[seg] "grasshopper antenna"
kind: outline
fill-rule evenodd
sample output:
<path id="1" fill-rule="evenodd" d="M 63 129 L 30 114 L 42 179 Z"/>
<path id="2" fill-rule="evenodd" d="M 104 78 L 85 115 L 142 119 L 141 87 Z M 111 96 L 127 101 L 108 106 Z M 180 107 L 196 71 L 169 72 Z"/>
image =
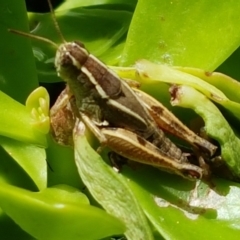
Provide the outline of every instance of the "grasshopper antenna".
<path id="1" fill-rule="evenodd" d="M 52 45 L 56 48 L 58 48 L 58 45 L 52 41 L 46 38 L 39 36 L 37 36 L 33 34 L 20 31 L 13 29 L 8 29 L 8 31 L 19 35 L 27 37 L 38 40 L 43 41 Z"/>
<path id="2" fill-rule="evenodd" d="M 60 47 L 57 44 L 50 40 L 46 38 L 39 36 L 37 36 L 33 34 L 20 31 L 13 29 L 8 29 L 8 31 L 19 35 L 27 37 L 38 40 L 48 43 L 49 43 L 55 47 L 56 48 Z M 61 31 L 55 15 L 51 1 L 52 0 L 47 0 L 50 10 L 53 21 L 55 28 L 61 39 L 63 43 L 66 43 L 66 40 L 65 40 Z"/>
<path id="3" fill-rule="evenodd" d="M 48 2 L 48 3 L 50 10 L 51 14 L 55 27 L 55 28 L 61 39 L 63 43 L 66 43 L 66 40 L 64 38 L 58 23 L 56 17 L 55 13 L 54 12 L 53 6 L 51 2 L 51 0 L 47 0 Z"/>

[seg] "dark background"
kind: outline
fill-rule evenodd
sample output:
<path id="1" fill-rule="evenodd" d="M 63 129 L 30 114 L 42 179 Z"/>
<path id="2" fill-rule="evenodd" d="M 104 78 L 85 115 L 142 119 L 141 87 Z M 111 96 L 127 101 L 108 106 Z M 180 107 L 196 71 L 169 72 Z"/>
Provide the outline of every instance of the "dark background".
<path id="1" fill-rule="evenodd" d="M 28 11 L 33 12 L 38 12 L 42 13 L 50 11 L 49 10 L 49 8 L 47 0 L 25 0 L 27 8 Z M 53 7 L 57 7 L 62 1 L 63 3 L 63 0 L 51 0 L 51 4 L 52 2 Z"/>

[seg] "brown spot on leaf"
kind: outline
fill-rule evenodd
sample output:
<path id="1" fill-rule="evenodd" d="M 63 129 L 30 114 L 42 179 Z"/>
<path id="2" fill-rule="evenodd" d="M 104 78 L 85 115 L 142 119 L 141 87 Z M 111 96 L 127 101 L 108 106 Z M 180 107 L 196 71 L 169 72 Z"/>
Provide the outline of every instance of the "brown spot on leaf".
<path id="1" fill-rule="evenodd" d="M 160 49 L 165 49 L 167 45 L 166 44 L 164 41 L 160 41 L 158 45 Z"/>
<path id="2" fill-rule="evenodd" d="M 166 20 L 164 16 L 162 15 L 161 14 L 160 19 L 161 21 L 165 21 Z"/>
<path id="3" fill-rule="evenodd" d="M 212 72 L 206 71 L 205 70 L 205 74 L 208 78 L 209 77 L 212 75 Z"/>
<path id="4" fill-rule="evenodd" d="M 143 77 L 148 78 L 149 78 L 148 74 L 145 72 L 142 73 Z"/>
<path id="5" fill-rule="evenodd" d="M 169 92 L 171 96 L 171 100 L 173 100 L 178 97 L 177 96 L 178 86 L 177 85 L 173 85 L 169 88 Z"/>

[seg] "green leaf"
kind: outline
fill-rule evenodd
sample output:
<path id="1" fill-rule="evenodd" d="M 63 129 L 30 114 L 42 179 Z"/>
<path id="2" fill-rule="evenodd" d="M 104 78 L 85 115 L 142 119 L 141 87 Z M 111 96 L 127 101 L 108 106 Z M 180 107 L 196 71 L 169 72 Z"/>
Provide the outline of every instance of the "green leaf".
<path id="1" fill-rule="evenodd" d="M 170 84 L 175 84 L 192 86 L 202 92 L 210 98 L 217 98 L 226 100 L 228 98 L 219 89 L 205 81 L 193 75 L 186 73 L 165 65 L 161 64 L 156 64 L 147 60 L 140 60 L 136 62 L 135 67 L 111 67 L 120 77 L 139 81 L 142 84 L 149 85 L 155 82 L 164 82 Z"/>
<path id="2" fill-rule="evenodd" d="M 75 127 L 74 134 L 74 141 L 75 159 L 79 173 L 82 179 L 95 199 L 103 206 L 106 211 L 122 220 L 125 224 L 127 228 L 125 234 L 128 239 L 140 239 L 144 240 L 153 239 L 152 234 L 144 215 L 136 199 L 126 184 L 125 180 L 109 166 L 102 159 L 92 148 L 87 141 L 85 134 L 84 136 L 85 126 L 81 122 Z"/>
<path id="3" fill-rule="evenodd" d="M 10 218 L 0 209 L 0 226 L 1 226 L 0 230 L 0 234 L 2 239 L 15 239 L 17 235 L 18 237 L 18 239 L 27 240 L 34 240 L 34 238 L 24 231 Z"/>
<path id="4" fill-rule="evenodd" d="M 235 135 L 233 131 L 216 106 L 202 94 L 196 90 L 190 87 L 184 86 L 179 86 L 172 89 L 173 93 L 171 103 L 175 106 L 179 106 L 193 109 L 194 111 L 202 117 L 205 123 L 205 127 L 206 132 L 211 138 L 216 139 L 219 143 L 221 147 L 221 155 L 223 159 L 227 164 L 233 173 L 236 177 L 240 177 L 240 152 L 237 150 L 240 149 L 240 141 Z"/>
<path id="5" fill-rule="evenodd" d="M 7 1 L 1 1 L 1 9 L 3 10 L 0 15 L 0 30 L 1 40 L 2 44 L 0 44 L 0 76 L 1 74 L 0 83 L 0 90 L 6 93 L 23 104 L 28 95 L 32 90 L 38 86 L 38 84 L 36 72 L 36 68 L 33 57 L 30 39 L 18 36 L 14 34 L 9 32 L 8 29 L 17 29 L 26 32 L 28 31 L 28 23 L 25 4 L 25 0 L 18 1 L 12 0 Z"/>
<path id="6" fill-rule="evenodd" d="M 28 189 L 32 191 L 36 191 L 38 190 L 38 186 L 36 184 L 26 172 L 18 163 L 17 161 L 10 156 L 11 153 L 6 151 L 1 146 L 0 151 L 1 158 L 0 177 L 0 184 L 1 182 L 6 183 L 8 183 L 15 186 L 21 187 L 25 189 Z"/>
<path id="7" fill-rule="evenodd" d="M 82 189 L 84 188 L 84 184 L 83 184 L 77 171 L 76 165 L 74 160 L 74 156 L 73 149 L 68 147 L 61 146 L 55 142 L 54 142 L 52 138 L 48 138 L 48 147 L 46 150 L 48 163 L 51 169 L 48 173 L 48 186 L 52 186 L 57 184 L 64 183 L 77 188 Z"/>
<path id="8" fill-rule="evenodd" d="M 45 134 L 41 133 L 37 128 L 31 125 L 32 119 L 30 113 L 25 106 L 16 101 L 7 95 L 0 91 L 0 109 L 1 113 L 0 124 L 0 135 L 8 137 L 21 141 L 38 145 L 45 147 L 47 146 L 46 138 Z"/>
<path id="9" fill-rule="evenodd" d="M 120 64 L 126 66 L 132 65 L 136 61 L 143 58 L 157 62 L 166 63 L 171 65 L 188 66 L 202 68 L 211 71 L 220 65 L 233 51 L 237 49 L 240 43 L 240 14 L 239 16 L 240 3 L 233 0 L 227 1 L 220 1 L 216 0 L 210 1 L 201 0 L 197 1 L 185 0 L 186 1 L 150 0 L 139 0 L 131 23 L 122 59 Z"/>
<path id="10" fill-rule="evenodd" d="M 19 165 L 30 177 L 39 189 L 45 188 L 47 184 L 47 167 L 45 150 L 36 145 L 43 147 L 47 147 L 46 133 L 49 129 L 49 121 L 48 117 L 49 105 L 49 96 L 44 88 L 40 88 L 35 91 L 35 97 L 33 101 L 33 94 L 31 94 L 28 103 L 28 108 L 22 105 L 0 91 L 0 105 L 2 104 L 1 110 L 3 115 L 0 121 L 1 122 L 0 133 L 4 136 L 0 136 L 0 144 L 5 150 Z M 38 120 L 37 127 L 35 119 L 34 122 L 30 114 L 30 110 L 35 106 L 40 113 L 41 117 L 48 120 L 46 121 L 41 120 L 41 126 L 39 126 L 39 118 Z M 45 100 L 43 100 L 42 96 L 44 96 Z M 44 117 L 42 117 L 44 111 Z"/>
<path id="11" fill-rule="evenodd" d="M 220 179 L 212 179 L 214 187 L 210 187 L 204 183 L 200 181 L 196 183 L 184 180 L 175 175 L 164 173 L 150 167 L 143 167 L 136 170 L 132 170 L 128 168 L 124 169 L 123 173 L 125 177 L 129 178 L 128 183 L 135 195 L 138 199 L 146 214 L 154 226 L 161 234 L 166 239 L 210 239 L 214 240 L 225 239 L 238 239 L 240 233 L 239 226 L 240 223 L 239 218 L 240 205 L 238 199 L 240 192 L 240 185 L 235 183 Z"/>
<path id="12" fill-rule="evenodd" d="M 28 97 L 26 101 L 26 108 L 27 108 L 30 113 L 31 111 L 32 120 L 31 125 L 38 129 L 38 131 L 43 132 L 41 133 L 46 134 L 49 132 L 50 128 L 49 110 L 50 100 L 48 93 L 46 89 L 42 87 L 38 87 L 40 88 L 35 89 Z"/>
<path id="13" fill-rule="evenodd" d="M 40 190 L 46 188 L 47 184 L 47 167 L 45 150 L 34 145 L 32 145 L 20 142 L 15 140 L 0 136 L 0 144 L 4 149 L 19 165 L 30 177 L 36 185 Z"/>
<path id="14" fill-rule="evenodd" d="M 227 97 L 233 101 L 238 102 L 240 102 L 240 95 L 238 94 L 240 91 L 240 83 L 234 79 L 224 74 L 217 72 L 207 72 L 201 69 L 196 68 L 182 67 L 173 67 L 176 69 L 187 73 L 195 76 L 205 81 L 214 86 L 223 92 Z"/>
<path id="15" fill-rule="evenodd" d="M 6 213 L 9 216 L 22 228 L 37 239 L 49 239 L 54 240 L 69 239 L 73 240 L 86 239 L 98 239 L 115 234 L 121 234 L 124 230 L 124 226 L 119 220 L 100 209 L 89 205 L 88 201 L 84 195 L 76 189 L 66 185 L 45 189 L 40 192 L 32 192 L 6 184 L 0 184 L 0 206 Z"/>

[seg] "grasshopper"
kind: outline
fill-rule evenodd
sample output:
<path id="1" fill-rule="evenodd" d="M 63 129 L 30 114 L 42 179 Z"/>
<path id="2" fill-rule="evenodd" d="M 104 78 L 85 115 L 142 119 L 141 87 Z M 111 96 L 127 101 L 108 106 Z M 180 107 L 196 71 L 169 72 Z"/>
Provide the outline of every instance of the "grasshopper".
<path id="1" fill-rule="evenodd" d="M 85 115 L 81 114 L 82 120 L 92 129 L 97 132 L 98 138 L 104 137 L 107 145 L 110 149 L 116 152 L 120 155 L 135 161 L 151 165 L 172 173 L 174 173 L 188 179 L 200 179 L 206 174 L 204 169 L 201 168 L 188 162 L 182 162 L 176 161 L 172 158 L 162 153 L 159 148 L 140 136 L 132 132 L 122 128 L 116 128 L 96 126 L 94 122 Z M 72 130 L 76 120 L 80 117 L 76 102 L 74 97 L 67 87 L 61 94 L 54 105 L 51 110 L 52 132 L 53 136 L 60 144 L 67 145 L 72 145 Z M 207 146 L 210 150 L 214 151 L 215 147 L 207 141 L 200 138 L 201 143 Z M 188 129 L 190 135 L 188 139 L 198 137 Z M 138 90 L 138 94 L 145 94 L 145 97 L 149 95 Z M 148 99 L 151 99 L 150 95 Z"/>
<path id="2" fill-rule="evenodd" d="M 174 145 L 168 138 L 166 138 L 162 130 L 158 128 L 146 108 L 141 102 L 138 97 L 127 83 L 123 81 L 113 72 L 95 57 L 88 52 L 81 43 L 77 42 L 63 43 L 58 49 L 56 54 L 55 63 L 58 75 L 67 82 L 71 91 L 75 97 L 79 113 L 86 115 L 93 121 L 94 121 L 96 126 L 100 126 L 105 122 L 105 126 L 118 127 L 127 129 L 134 132 L 145 139 L 152 142 L 155 145 L 165 154 L 182 162 L 187 162 L 187 158 L 182 154 L 181 150 Z M 106 142 L 106 139 L 98 133 L 98 130 L 91 126 L 91 130 L 100 141 L 102 143 Z"/>
<path id="3" fill-rule="evenodd" d="M 164 120 L 168 119 L 168 131 L 170 129 L 169 122 L 171 118 L 171 123 L 176 126 L 177 132 L 180 137 L 189 133 L 188 141 L 194 145 L 203 149 L 212 155 L 216 148 L 204 139 L 202 139 L 192 132 L 182 124 L 175 117 L 173 122 L 173 115 L 162 106 L 159 107 L 153 99 L 145 94 L 135 91 L 125 82 L 95 57 L 89 53 L 84 47 L 82 43 L 77 42 L 63 43 L 57 51 L 55 63 L 58 73 L 62 78 L 66 80 L 76 99 L 76 104 L 81 117 L 102 144 L 106 144 L 113 149 L 122 155 L 134 160 L 138 159 L 133 154 L 125 153 L 123 149 L 121 150 L 111 145 L 109 140 L 110 134 L 107 135 L 103 128 L 106 127 L 124 128 L 126 132 L 126 136 L 133 136 L 126 131 L 128 130 L 138 135 L 139 142 L 145 142 L 139 139 L 144 139 L 156 146 L 159 150 L 159 154 L 162 158 L 166 158 L 183 163 L 188 163 L 186 156 L 165 136 L 162 130 L 158 128 L 156 119 L 154 117 L 160 109 L 164 109 L 168 113 Z M 119 139 L 119 131 L 115 130 L 113 134 Z M 152 164 L 148 157 L 144 163 Z M 162 159 L 158 165 L 162 167 Z M 123 131 L 120 136 L 124 136 Z M 153 105 L 151 108 L 149 105 Z"/>
<path id="4" fill-rule="evenodd" d="M 203 174 L 203 170 L 199 167 L 189 163 L 187 158 L 177 146 L 166 137 L 162 130 L 158 127 L 158 123 L 155 116 L 158 112 L 149 106 L 150 98 L 138 91 L 134 90 L 103 63 L 87 51 L 83 44 L 77 41 L 71 42 L 67 42 L 63 39 L 63 43 L 58 47 L 55 60 L 55 66 L 58 74 L 68 85 L 71 93 L 69 94 L 70 98 L 65 98 L 65 100 L 60 100 L 60 109 L 67 108 L 69 99 L 74 96 L 69 106 L 68 113 L 72 121 L 80 117 L 92 132 L 99 140 L 101 144 L 106 145 L 119 154 L 130 159 L 146 163 L 178 174 L 186 178 L 193 179 L 197 179 L 201 178 Z M 194 145 L 208 151 L 212 154 L 214 147 L 205 140 L 201 139 L 192 133 L 195 140 Z M 56 118 L 58 114 L 58 107 L 52 108 L 52 125 L 58 128 Z M 60 30 L 55 18 L 50 1 L 48 1 L 50 6 L 56 27 Z M 13 32 L 20 32 L 11 30 Z M 63 109 L 62 113 L 65 114 Z M 71 132 L 71 126 L 69 131 Z"/>

